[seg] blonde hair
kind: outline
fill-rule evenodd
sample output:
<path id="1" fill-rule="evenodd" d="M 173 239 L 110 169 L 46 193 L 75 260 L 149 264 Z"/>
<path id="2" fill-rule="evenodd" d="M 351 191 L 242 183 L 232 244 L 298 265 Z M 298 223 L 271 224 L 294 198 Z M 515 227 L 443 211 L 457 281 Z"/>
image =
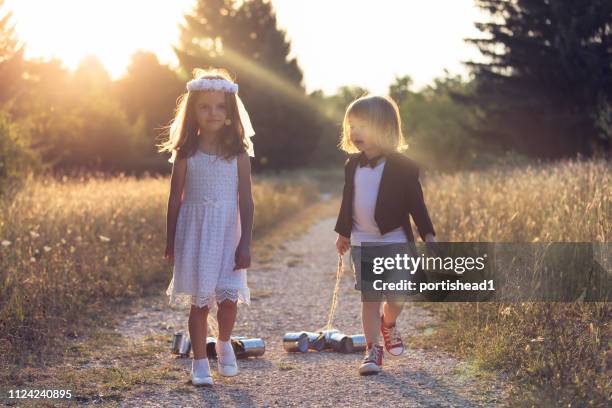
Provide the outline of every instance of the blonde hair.
<path id="1" fill-rule="evenodd" d="M 186 158 L 195 154 L 198 147 L 198 125 L 195 112 L 195 104 L 200 93 L 205 91 L 187 91 L 178 98 L 177 105 L 173 119 L 170 125 L 164 128 L 168 135 L 168 140 L 158 145 L 160 152 L 172 152 L 169 162 L 173 163 L 176 158 Z M 239 115 L 235 95 L 226 91 L 225 97 L 227 117 L 230 121 L 229 126 L 224 126 L 220 133 L 220 139 L 219 148 L 223 157 L 227 159 L 247 150 L 248 145 L 245 140 L 245 133 Z M 234 82 L 227 70 L 218 68 L 202 69 L 196 67 L 193 71 L 193 79 L 205 78 L 210 79 L 224 79 Z"/>
<path id="2" fill-rule="evenodd" d="M 374 140 L 374 143 L 386 153 L 405 150 L 407 146 L 404 141 L 404 137 L 401 128 L 401 119 L 398 106 L 393 99 L 387 96 L 380 96 L 373 95 L 369 96 L 363 96 L 353 101 L 348 107 L 344 116 L 342 128 L 342 136 L 339 145 L 340 149 L 348 153 L 355 153 L 359 152 L 358 148 L 353 144 L 350 138 L 350 133 L 349 118 L 359 119 L 363 121 L 367 124 L 369 133 Z"/>

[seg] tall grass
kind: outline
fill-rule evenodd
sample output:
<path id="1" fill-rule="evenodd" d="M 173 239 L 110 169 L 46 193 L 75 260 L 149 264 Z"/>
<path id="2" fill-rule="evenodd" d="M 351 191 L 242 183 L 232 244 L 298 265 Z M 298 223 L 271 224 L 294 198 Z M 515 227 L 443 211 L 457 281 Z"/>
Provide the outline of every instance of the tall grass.
<path id="1" fill-rule="evenodd" d="M 26 362 L 44 353 L 54 345 L 61 345 L 62 337 L 81 335 L 81 323 L 95 316 L 101 309 L 135 295 L 140 295 L 149 288 L 168 284 L 172 269 L 163 260 L 165 241 L 165 219 L 169 182 L 168 178 L 98 177 L 52 179 L 48 177 L 30 181 L 12 197 L 0 200 L 0 336 L 0 357 L 8 362 Z M 256 211 L 255 234 L 317 198 L 316 186 L 294 176 L 290 180 L 255 179 L 253 189 Z"/>
<path id="2" fill-rule="evenodd" d="M 542 303 L 524 302 L 515 304 L 481 303 L 437 304 L 432 306 L 446 321 L 439 338 L 445 338 L 448 346 L 461 353 L 473 356 L 482 366 L 505 369 L 517 380 L 524 384 L 517 392 L 516 397 L 536 406 L 603 406 L 612 392 L 609 375 L 612 307 L 606 303 Z M 504 168 L 481 173 L 473 172 L 431 177 L 424 182 L 426 200 L 441 241 L 552 242 L 609 242 L 612 234 L 612 164 L 604 161 L 572 161 L 562 163 L 534 165 L 523 168 Z"/>

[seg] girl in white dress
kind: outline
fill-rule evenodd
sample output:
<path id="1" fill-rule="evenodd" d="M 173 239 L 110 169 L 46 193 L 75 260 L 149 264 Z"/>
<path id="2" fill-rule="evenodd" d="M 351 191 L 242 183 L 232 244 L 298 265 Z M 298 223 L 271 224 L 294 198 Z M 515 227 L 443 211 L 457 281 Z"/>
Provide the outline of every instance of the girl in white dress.
<path id="1" fill-rule="evenodd" d="M 192 363 L 192 384 L 213 384 L 206 352 L 207 320 L 209 311 L 216 305 L 219 334 L 217 341 L 218 369 L 220 375 L 233 376 L 239 372 L 230 339 L 237 312 L 237 303 L 250 304 L 250 293 L 247 284 L 247 269 L 250 265 L 250 249 L 254 207 L 251 193 L 250 156 L 254 155 L 250 138 L 254 133 L 244 106 L 237 94 L 238 87 L 225 70 L 210 70 L 194 69 L 194 79 L 187 84 L 187 92 L 180 98 L 175 117 L 170 128 L 169 140 L 161 145 L 161 150 L 173 153 L 169 161 L 173 163 L 167 218 L 167 243 L 164 256 L 173 266 L 173 277 L 166 291 L 170 304 L 190 306 L 189 331 L 194 355 Z"/>

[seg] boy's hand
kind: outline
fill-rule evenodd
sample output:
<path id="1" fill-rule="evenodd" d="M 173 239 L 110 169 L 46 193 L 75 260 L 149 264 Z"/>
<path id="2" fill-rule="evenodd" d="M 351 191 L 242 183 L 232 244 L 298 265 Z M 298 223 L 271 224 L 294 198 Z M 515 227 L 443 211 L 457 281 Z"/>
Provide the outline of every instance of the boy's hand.
<path id="1" fill-rule="evenodd" d="M 342 255 L 350 248 L 350 239 L 339 234 L 338 235 L 336 242 L 336 247 L 339 254 Z"/>
<path id="2" fill-rule="evenodd" d="M 425 238 L 425 245 L 427 252 L 431 253 L 434 256 L 438 256 L 442 257 L 443 256 L 442 252 L 442 248 L 439 244 L 434 235 L 430 233 L 428 233 Z"/>

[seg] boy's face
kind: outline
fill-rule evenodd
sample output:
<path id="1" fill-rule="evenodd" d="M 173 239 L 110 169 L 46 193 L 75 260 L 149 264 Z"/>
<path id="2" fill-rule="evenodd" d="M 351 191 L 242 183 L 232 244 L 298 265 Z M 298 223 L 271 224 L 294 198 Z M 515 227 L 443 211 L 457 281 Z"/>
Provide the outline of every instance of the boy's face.
<path id="1" fill-rule="evenodd" d="M 349 126 L 349 134 L 351 142 L 359 151 L 364 152 L 370 152 L 378 150 L 376 145 L 373 142 L 373 138 L 371 135 L 371 129 L 364 120 L 354 117 L 349 116 L 348 120 Z"/>
<path id="2" fill-rule="evenodd" d="M 195 109 L 198 125 L 203 132 L 216 133 L 224 126 L 227 115 L 226 101 L 224 92 L 220 91 L 207 91 L 205 92 L 201 92 L 196 101 Z"/>

